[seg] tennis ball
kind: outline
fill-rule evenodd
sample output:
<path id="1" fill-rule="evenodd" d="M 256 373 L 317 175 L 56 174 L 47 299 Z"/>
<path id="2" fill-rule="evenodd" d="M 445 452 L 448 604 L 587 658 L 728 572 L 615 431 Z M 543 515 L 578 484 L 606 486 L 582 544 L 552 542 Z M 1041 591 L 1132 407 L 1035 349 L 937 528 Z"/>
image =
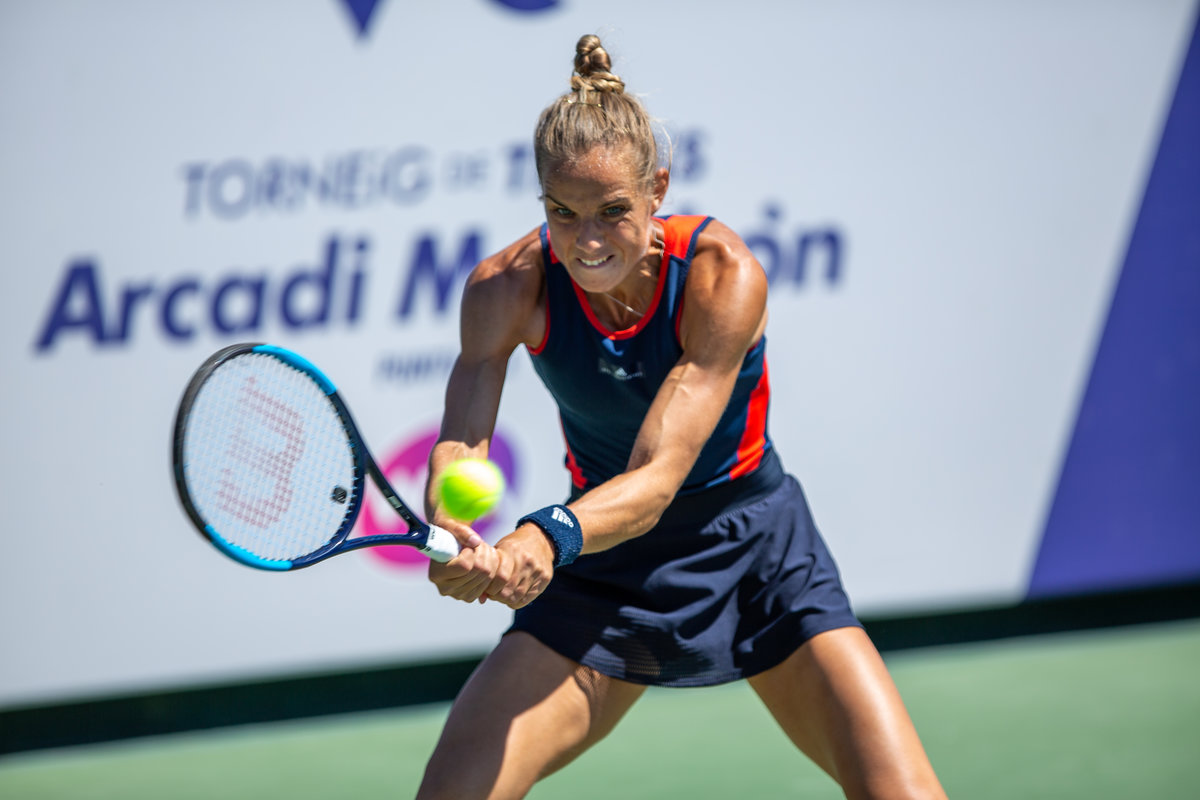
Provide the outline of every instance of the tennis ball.
<path id="1" fill-rule="evenodd" d="M 489 460 L 478 458 L 465 458 L 453 462 L 442 471 L 438 478 L 437 493 L 443 508 L 455 519 L 466 522 L 471 522 L 491 510 L 504 492 L 505 480 L 499 468 Z"/>

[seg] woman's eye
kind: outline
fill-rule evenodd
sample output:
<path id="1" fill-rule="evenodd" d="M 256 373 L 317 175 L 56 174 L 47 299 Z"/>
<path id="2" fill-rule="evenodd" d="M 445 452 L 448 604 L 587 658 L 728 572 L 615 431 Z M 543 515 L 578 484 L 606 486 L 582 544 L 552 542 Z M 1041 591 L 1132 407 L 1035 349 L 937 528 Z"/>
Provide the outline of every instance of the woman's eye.
<path id="1" fill-rule="evenodd" d="M 627 209 L 622 206 L 613 206 L 605 209 L 604 214 L 609 217 L 615 217 L 623 215 Z"/>
<path id="2" fill-rule="evenodd" d="M 565 217 L 569 217 L 573 214 L 569 209 L 561 207 L 554 208 L 552 213 L 557 216 L 567 218 Z"/>

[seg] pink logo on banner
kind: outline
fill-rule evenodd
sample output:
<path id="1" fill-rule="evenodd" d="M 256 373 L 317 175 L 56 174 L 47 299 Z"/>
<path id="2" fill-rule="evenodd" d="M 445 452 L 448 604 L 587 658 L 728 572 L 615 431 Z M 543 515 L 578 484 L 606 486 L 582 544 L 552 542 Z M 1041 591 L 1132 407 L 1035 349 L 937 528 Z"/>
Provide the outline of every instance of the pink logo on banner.
<path id="1" fill-rule="evenodd" d="M 428 456 L 438 437 L 438 430 L 435 426 L 410 438 L 390 454 L 375 459 L 395 490 L 423 518 L 423 493 L 428 473 Z M 372 487 L 368 492 L 368 500 L 362 507 L 355 534 L 361 536 L 404 532 L 406 527 Z M 371 557 L 391 567 L 402 569 L 426 567 L 428 559 L 413 548 L 399 545 L 368 548 L 364 550 Z M 513 496 L 518 490 L 518 474 L 513 450 L 503 435 L 497 432 L 490 443 L 489 458 L 499 467 L 507 482 L 507 496 Z M 489 542 L 508 532 L 503 514 L 506 504 L 503 499 L 493 512 L 475 521 L 471 527 Z M 378 513 L 372 508 L 378 498 Z"/>

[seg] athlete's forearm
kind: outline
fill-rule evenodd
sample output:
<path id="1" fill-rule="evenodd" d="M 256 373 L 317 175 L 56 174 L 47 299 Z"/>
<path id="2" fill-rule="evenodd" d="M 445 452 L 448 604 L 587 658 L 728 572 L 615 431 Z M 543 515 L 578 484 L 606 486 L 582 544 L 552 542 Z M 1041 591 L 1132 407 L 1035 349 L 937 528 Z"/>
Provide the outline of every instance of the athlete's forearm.
<path id="1" fill-rule="evenodd" d="M 598 486 L 568 505 L 579 521 L 583 539 L 582 554 L 601 552 L 645 533 L 653 528 L 672 501 L 678 488 L 677 483 L 647 467 L 621 474 Z"/>

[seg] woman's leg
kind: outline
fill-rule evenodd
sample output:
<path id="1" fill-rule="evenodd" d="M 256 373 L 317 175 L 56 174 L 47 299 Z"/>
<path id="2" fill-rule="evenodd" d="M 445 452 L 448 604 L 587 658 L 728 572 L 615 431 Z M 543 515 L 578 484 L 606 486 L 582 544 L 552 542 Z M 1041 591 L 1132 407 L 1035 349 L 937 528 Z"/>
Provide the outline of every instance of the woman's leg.
<path id="1" fill-rule="evenodd" d="M 523 797 L 537 780 L 563 767 L 610 731 L 644 691 L 644 687 L 603 676 L 552 651 L 528 634 L 517 632 L 506 635 L 467 682 L 455 702 L 434 753 L 429 762 L 418 796 L 419 800 Z"/>
<path id="2" fill-rule="evenodd" d="M 805 643 L 783 663 L 748 680 L 792 741 L 840 784 L 848 798 L 946 798 L 884 662 L 863 630 L 852 626 L 822 633 Z"/>

